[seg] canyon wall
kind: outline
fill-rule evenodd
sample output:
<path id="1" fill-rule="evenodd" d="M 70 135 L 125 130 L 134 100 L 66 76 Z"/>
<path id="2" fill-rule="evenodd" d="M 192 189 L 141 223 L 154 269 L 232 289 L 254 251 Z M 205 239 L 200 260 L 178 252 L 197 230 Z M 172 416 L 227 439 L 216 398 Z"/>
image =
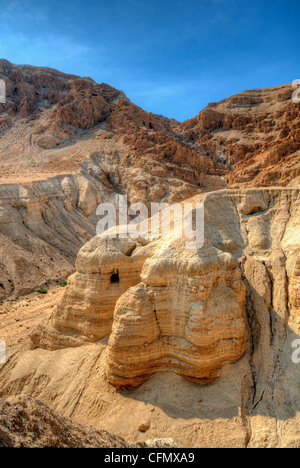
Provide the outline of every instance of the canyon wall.
<path id="1" fill-rule="evenodd" d="M 299 336 L 299 189 L 274 188 L 219 192 L 195 197 L 191 203 L 205 202 L 205 243 L 199 250 L 186 249 L 185 239 L 175 239 L 174 234 L 158 240 L 104 239 L 94 238 L 81 249 L 77 262 L 77 272 L 71 279 L 61 302 L 54 311 L 50 320 L 43 323 L 32 334 L 30 340 L 12 353 L 0 373 L 0 397 L 5 398 L 23 393 L 39 398 L 64 414 L 85 423 L 89 417 L 96 425 L 100 413 L 105 428 L 122 435 L 129 429 L 112 423 L 114 411 L 118 411 L 118 422 L 121 412 L 133 431 L 136 423 L 133 414 L 143 415 L 144 402 L 162 405 L 156 428 L 150 434 L 155 438 L 161 430 L 182 443 L 187 440 L 195 446 L 211 446 L 212 442 L 204 438 L 207 429 L 217 435 L 215 446 L 297 446 L 299 421 L 299 367 L 292 361 L 293 343 Z M 191 421 L 185 426 L 173 420 L 177 413 L 165 406 L 163 387 L 169 381 L 168 399 Z M 200 384 L 198 395 L 204 403 L 194 408 L 195 383 Z M 202 427 L 197 437 L 191 435 L 192 420 Z M 173 421 L 168 430 L 162 430 L 165 419 Z M 128 403 L 132 416 L 124 413 Z M 176 374 L 188 381 L 175 381 Z M 185 387 L 183 401 L 180 395 Z M 227 423 L 221 417 L 226 413 Z M 111 402 L 107 407 L 103 400 Z"/>
<path id="2" fill-rule="evenodd" d="M 299 204 L 299 107 L 290 100 L 293 89 L 288 85 L 262 90 L 248 91 L 209 105 L 197 117 L 182 123 L 146 112 L 131 103 L 123 93 L 107 85 L 48 69 L 14 65 L 0 60 L 0 76 L 7 84 L 7 104 L 0 108 L 0 300 L 15 298 L 32 290 L 70 277 L 62 300 L 55 308 L 50 319 L 43 322 L 24 343 L 8 351 L 8 362 L 0 368 L 0 398 L 10 398 L 23 394 L 36 398 L 68 417 L 139 441 L 136 429 L 147 417 L 151 422 L 149 432 L 151 437 L 173 437 L 184 446 L 299 447 L 299 367 L 292 359 L 295 340 L 299 340 L 300 279 Z M 162 238 L 106 239 L 95 237 L 97 220 L 96 206 L 107 201 L 116 206 L 119 194 L 128 196 L 128 203 L 175 202 L 205 203 L 205 240 L 202 248 L 187 249 L 186 239 L 178 239 L 174 231 Z"/>
<path id="3" fill-rule="evenodd" d="M 289 298 L 297 305 L 297 283 L 289 293 L 289 281 L 293 286 L 296 281 L 299 250 L 298 228 L 299 218 L 299 191 L 294 189 L 269 189 L 217 193 L 194 198 L 193 203 L 205 202 L 205 244 L 200 250 L 186 249 L 186 241 L 172 237 L 151 242 L 147 245 L 128 239 L 107 239 L 95 238 L 82 248 L 77 259 L 77 272 L 71 279 L 63 300 L 54 312 L 50 322 L 41 326 L 32 336 L 32 346 L 50 349 L 98 341 L 110 334 L 107 357 L 107 375 L 110 382 L 119 387 L 136 386 L 157 371 L 172 370 L 187 378 L 204 383 L 214 381 L 221 367 L 240 358 L 247 349 L 249 325 L 266 341 L 273 340 L 276 346 L 283 339 L 290 312 Z M 275 364 L 271 350 L 266 361 L 259 346 L 253 350 L 253 360 L 264 361 L 265 372 Z M 118 272 L 117 282 L 112 281 L 113 271 Z"/>

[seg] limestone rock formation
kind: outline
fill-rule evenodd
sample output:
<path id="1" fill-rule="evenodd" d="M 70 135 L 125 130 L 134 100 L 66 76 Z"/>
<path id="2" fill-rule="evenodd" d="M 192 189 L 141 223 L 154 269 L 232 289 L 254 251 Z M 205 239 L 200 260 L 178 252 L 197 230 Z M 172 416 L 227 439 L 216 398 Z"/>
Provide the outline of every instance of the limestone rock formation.
<path id="1" fill-rule="evenodd" d="M 25 393 L 39 398 L 67 416 L 72 414 L 80 422 L 92 421 L 97 426 L 100 415 L 105 428 L 122 436 L 130 432 L 134 440 L 138 440 L 137 427 L 142 419 L 151 421 L 147 437 L 154 439 L 160 436 L 162 428 L 166 437 L 173 437 L 182 445 L 188 442 L 194 446 L 212 446 L 212 437 L 217 441 L 213 446 L 299 447 L 299 367 L 292 362 L 293 342 L 299 338 L 299 239 L 300 207 L 299 188 L 270 188 L 224 191 L 198 196 L 191 203 L 205 202 L 205 243 L 199 250 L 186 249 L 185 239 L 174 239 L 174 233 L 162 239 L 145 241 L 92 239 L 80 252 L 77 265 L 78 271 L 69 284 L 62 302 L 53 313 L 51 321 L 45 323 L 33 334 L 31 342 L 10 353 L 7 363 L 0 372 L 0 396 L 4 398 Z M 110 281 L 117 269 L 119 283 Z M 194 433 L 191 425 L 196 424 L 200 431 Z M 137 387 L 136 390 L 124 391 L 125 387 Z M 117 426 L 123 417 L 126 425 Z M 195 387 L 195 382 L 209 385 Z M 116 394 L 114 387 L 123 390 Z M 171 426 L 166 428 L 166 417 Z M 215 434 L 208 439 L 204 434 Z"/>
<path id="2" fill-rule="evenodd" d="M 64 432 L 71 424 L 53 414 L 52 409 L 81 423 L 94 425 L 146 446 L 138 427 L 145 420 L 149 426 L 146 437 L 158 446 L 162 435 L 187 447 L 299 447 L 300 403 L 299 389 L 300 367 L 291 358 L 300 334 L 300 209 L 299 106 L 291 101 L 293 89 L 289 84 L 268 89 L 247 91 L 210 105 L 195 118 L 182 123 L 146 112 L 131 103 L 124 93 L 104 84 L 49 69 L 14 65 L 0 59 L 0 78 L 6 81 L 7 103 L 0 107 L 0 300 L 15 298 L 36 288 L 70 277 L 62 299 L 54 309 L 50 319 L 43 322 L 24 343 L 8 349 L 6 364 L 0 367 L 0 398 L 9 399 L 26 394 L 48 405 L 51 411 L 38 402 L 23 397 L 15 403 L 0 402 L 4 417 L 0 421 L 0 428 L 7 445 L 57 444 L 57 437 L 45 427 L 50 423 Z M 175 202 L 205 203 L 205 242 L 200 249 L 187 248 L 186 239 L 178 239 L 176 230 L 161 238 L 142 235 L 137 239 L 106 239 L 96 237 L 97 205 L 107 201 L 117 207 L 119 193 L 128 196 L 128 203 Z M 11 427 L 19 423 L 35 427 L 37 416 L 43 420 L 41 437 L 17 439 Z M 108 436 L 100 440 L 82 427 L 83 445 L 112 444 L 124 443 Z M 72 427 L 72 445 L 77 444 L 77 428 Z"/>
<path id="3" fill-rule="evenodd" d="M 246 322 L 244 312 L 245 290 L 237 263 L 226 254 L 209 258 L 194 255 L 190 258 L 182 252 L 184 260 L 173 259 L 166 256 L 171 246 L 167 246 L 146 262 L 142 272 L 142 283 L 128 290 L 119 300 L 116 306 L 112 332 L 109 342 L 107 361 L 107 377 L 112 384 L 118 387 L 137 386 L 155 372 L 173 371 L 196 383 L 209 384 L 220 376 L 220 369 L 232 362 L 236 362 L 245 352 L 247 339 Z"/>
<path id="4" fill-rule="evenodd" d="M 247 340 L 246 319 L 244 312 L 245 290 L 237 262 L 230 253 L 218 252 L 209 242 L 202 251 L 187 250 L 185 246 L 186 240 L 174 240 L 173 235 L 171 240 L 154 241 L 144 247 L 130 239 L 109 239 L 95 238 L 80 250 L 77 262 L 77 272 L 71 279 L 63 300 L 54 312 L 50 321 L 43 324 L 31 335 L 33 347 L 43 347 L 51 350 L 63 347 L 80 345 L 86 342 L 95 342 L 112 333 L 109 343 L 107 375 L 110 382 L 118 387 L 137 386 L 155 372 L 173 370 L 188 379 L 203 384 L 211 383 L 219 376 L 219 370 L 229 363 L 237 361 L 245 352 Z M 113 279 L 117 273 L 117 282 Z"/>
<path id="5" fill-rule="evenodd" d="M 212 177 L 217 174 L 213 162 L 180 138 L 175 129 L 175 122 L 166 118 L 147 113 L 130 102 L 123 93 L 105 84 L 98 84 L 89 78 L 81 78 L 71 75 L 67 75 L 51 69 L 12 65 L 8 62 L 0 60 L 0 78 L 6 82 L 7 103 L 0 106 L 1 124 L 1 139 L 0 143 L 1 165 L 1 184 L 16 178 L 39 180 L 60 174 L 84 172 L 85 176 L 94 176 L 105 186 L 118 190 L 125 190 L 130 197 L 145 201 L 169 198 L 183 199 L 196 193 L 201 193 L 206 186 L 222 187 L 222 183 Z M 180 196 L 175 189 L 181 185 L 182 185 Z M 156 193 L 151 189 L 157 184 Z"/>
<path id="6" fill-rule="evenodd" d="M 292 252 L 285 252 L 280 242 L 290 217 L 289 213 L 292 208 L 295 212 L 294 219 L 298 217 L 298 190 L 269 190 L 238 192 L 221 192 L 203 197 L 205 209 L 205 244 L 199 251 L 186 249 L 186 240 L 169 238 L 151 242 L 144 246 L 130 239 L 108 239 L 94 238 L 80 251 L 77 262 L 77 273 L 72 277 L 62 302 L 55 310 L 50 321 L 42 325 L 32 335 L 32 346 L 55 349 L 66 346 L 76 346 L 88 342 L 95 342 L 110 334 L 107 356 L 107 378 L 117 387 L 137 386 L 155 372 L 172 370 L 189 379 L 201 383 L 210 383 L 220 375 L 220 369 L 229 363 L 238 360 L 246 351 L 248 342 L 246 311 L 249 306 L 248 319 L 256 321 L 254 329 L 263 327 L 262 335 L 266 341 L 270 335 L 269 322 L 273 320 L 278 328 L 276 338 L 280 342 L 284 336 L 289 314 L 286 263 L 296 262 L 290 274 L 292 286 L 297 280 L 297 259 L 295 255 L 299 250 L 299 241 L 293 225 L 291 231 L 295 237 Z M 290 294 L 292 302 L 297 304 L 297 284 Z M 259 311 L 261 317 L 254 319 L 252 307 Z M 277 314 L 270 318 L 270 310 L 272 302 Z M 113 271 L 118 272 L 117 282 L 112 281 Z M 262 362 L 261 351 L 257 351 L 257 361 Z M 247 289 L 252 302 L 245 301 Z M 271 352 L 269 367 L 274 364 Z"/>
<path id="7" fill-rule="evenodd" d="M 77 272 L 69 278 L 67 287 L 62 302 L 56 307 L 51 319 L 34 331 L 31 336 L 33 348 L 41 346 L 51 350 L 63 347 L 77 346 L 86 342 L 95 342 L 110 334 L 113 320 L 113 313 L 118 298 L 130 288 L 140 282 L 140 273 L 146 258 L 151 255 L 154 246 L 144 247 L 132 240 L 122 239 L 100 239 L 96 236 L 80 250 L 76 263 Z"/>
<path id="8" fill-rule="evenodd" d="M 0 291 L 0 300 L 10 297 L 14 297 L 51 282 L 64 279 L 73 271 L 75 259 L 80 247 L 95 235 L 96 208 L 99 203 L 112 201 L 117 193 L 128 194 L 128 202 L 142 201 L 148 204 L 152 201 L 175 202 L 204 191 L 223 188 L 226 184 L 219 176 L 212 161 L 179 137 L 175 129 L 176 122 L 166 118 L 149 114 L 130 102 L 123 93 L 105 84 L 97 84 L 93 80 L 64 74 L 52 69 L 13 65 L 6 61 L 0 60 L 0 78 L 6 81 L 7 104 L 0 104 L 0 244 L 1 248 Z"/>
<path id="9" fill-rule="evenodd" d="M 29 292 L 35 287 L 42 286 L 68 277 L 74 270 L 74 264 L 78 251 L 83 244 L 93 237 L 97 220 L 95 212 L 96 207 L 103 199 L 110 200 L 109 192 L 104 195 L 103 190 L 80 175 L 72 175 L 33 184 L 15 185 L 10 186 L 4 185 L 0 187 L 0 300 L 10 296 L 15 297 Z"/>

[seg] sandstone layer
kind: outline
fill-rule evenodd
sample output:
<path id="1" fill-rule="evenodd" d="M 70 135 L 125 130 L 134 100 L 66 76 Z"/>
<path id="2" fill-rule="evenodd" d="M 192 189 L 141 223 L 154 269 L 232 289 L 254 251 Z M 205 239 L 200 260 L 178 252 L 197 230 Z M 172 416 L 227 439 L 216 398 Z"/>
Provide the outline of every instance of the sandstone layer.
<path id="1" fill-rule="evenodd" d="M 186 248 L 184 239 L 175 239 L 173 235 L 150 243 L 93 239 L 79 252 L 78 271 L 70 282 L 61 303 L 48 320 L 34 333 L 30 342 L 12 355 L 0 373 L 0 396 L 5 398 L 22 393 L 40 397 L 44 402 L 82 422 L 89 418 L 96 423 L 99 414 L 103 415 L 104 427 L 122 436 L 127 433 L 135 439 L 134 430 L 138 421 L 129 412 L 141 417 L 149 403 L 160 412 L 149 432 L 151 438 L 159 437 L 162 428 L 167 437 L 173 437 L 181 444 L 187 441 L 195 446 L 299 447 L 299 366 L 292 362 L 293 343 L 299 336 L 299 200 L 299 189 L 274 188 L 224 191 L 193 198 L 193 204 L 203 200 L 205 208 L 205 242 L 203 248 L 193 251 Z M 110 420 L 121 411 L 128 424 L 119 428 Z M 118 269 L 119 283 L 111 282 L 111 274 Z M 203 387 L 179 380 L 182 376 L 193 382 L 208 384 Z M 206 439 L 206 431 L 217 435 L 218 440 Z M 191 424 L 200 428 L 191 436 Z M 117 394 L 111 384 L 124 392 Z M 165 428 L 166 416 L 171 425 Z M 140 385 L 136 390 L 123 390 Z M 180 413 L 183 418 L 174 423 Z"/>
<path id="2" fill-rule="evenodd" d="M 91 424 L 135 443 L 145 440 L 138 428 L 147 427 L 147 438 L 157 440 L 163 435 L 187 447 L 299 447 L 300 408 L 299 365 L 291 359 L 299 336 L 300 286 L 299 198 L 300 176 L 299 104 L 292 103 L 292 85 L 248 91 L 209 105 L 197 117 L 182 123 L 146 112 L 131 103 L 124 93 L 104 84 L 49 69 L 15 65 L 0 60 L 0 78 L 6 81 L 7 103 L 0 108 L 0 301 L 26 294 L 36 288 L 69 278 L 66 290 L 48 319 L 39 325 L 25 342 L 8 349 L 7 363 L 0 368 L 0 397 L 6 399 L 25 394 L 40 400 L 44 404 L 21 397 L 15 405 L 0 401 L 5 416 L 0 426 L 8 445 L 19 445 L 13 428 L 24 422 L 26 430 L 36 423 L 35 414 L 46 415 L 40 440 L 21 435 L 21 445 L 58 443 L 46 425 L 58 422 L 51 409 L 79 423 Z M 107 201 L 117 207 L 119 194 L 128 196 L 128 203 L 177 202 L 205 203 L 205 241 L 203 247 L 193 250 L 187 248 L 185 239 L 178 239 L 175 231 L 159 239 L 148 237 L 104 240 L 96 237 L 96 206 Z M 88 434 L 83 443 L 98 445 L 97 436 Z M 59 431 L 72 424 L 59 419 Z M 123 443 L 107 435 L 107 444 Z M 72 443 L 76 445 L 77 429 L 73 427 Z"/>
<path id="3" fill-rule="evenodd" d="M 42 325 L 32 336 L 33 346 L 42 346 L 48 349 L 80 344 L 86 341 L 95 342 L 111 334 L 107 359 L 109 380 L 117 386 L 137 386 L 153 372 L 173 369 L 185 377 L 209 383 L 217 378 L 219 369 L 228 363 L 238 359 L 245 353 L 247 337 L 244 308 L 248 275 L 258 275 L 263 285 L 270 283 L 270 274 L 278 276 L 284 290 L 286 278 L 285 264 L 287 260 L 280 244 L 289 216 L 290 206 L 298 208 L 298 191 L 292 189 L 284 191 L 269 190 L 231 193 L 227 192 L 205 196 L 201 201 L 205 203 L 205 245 L 198 251 L 186 249 L 186 240 L 162 239 L 143 247 L 132 240 L 94 238 L 80 251 L 77 262 L 77 273 L 72 278 L 62 301 L 53 314 L 50 322 Z M 278 304 L 282 326 L 286 325 L 288 315 L 286 293 L 281 292 Z M 114 270 L 118 272 L 118 282 L 111 281 Z M 297 235 L 294 248 L 299 248 Z M 253 255 L 267 257 L 257 260 Z"/>

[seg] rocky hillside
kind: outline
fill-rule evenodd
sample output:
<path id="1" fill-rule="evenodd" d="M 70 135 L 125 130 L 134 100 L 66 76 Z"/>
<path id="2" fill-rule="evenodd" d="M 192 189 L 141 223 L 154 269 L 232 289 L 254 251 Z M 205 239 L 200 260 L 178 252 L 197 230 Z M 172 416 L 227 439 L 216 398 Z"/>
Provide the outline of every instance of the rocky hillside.
<path id="1" fill-rule="evenodd" d="M 122 92 L 116 90 L 105 84 L 100 85 L 88 78 L 81 78 L 60 73 L 54 70 L 37 68 L 28 66 L 16 66 L 2 60 L 0 64 L 0 78 L 6 81 L 7 104 L 1 106 L 0 128 L 1 182 L 9 180 L 40 180 L 55 175 L 81 172 L 94 178 L 108 190 L 125 192 L 133 199 L 151 200 L 183 198 L 197 189 L 214 184 L 204 177 L 208 174 L 214 175 L 217 171 L 214 163 L 175 131 L 176 122 L 144 111 L 130 102 Z M 176 193 L 182 184 L 180 196 Z"/>
<path id="2" fill-rule="evenodd" d="M 75 259 L 80 248 L 95 235 L 97 204 L 104 202 L 117 203 L 117 194 L 126 194 L 129 202 L 179 202 L 195 195 L 224 188 L 227 182 L 229 187 L 299 184 L 299 106 L 291 102 L 292 88 L 288 85 L 266 90 L 257 90 L 234 96 L 220 103 L 210 105 L 192 120 L 182 123 L 146 112 L 132 103 L 123 93 L 105 84 L 98 84 L 90 79 L 64 74 L 52 69 L 13 65 L 0 59 L 0 78 L 6 81 L 7 104 L 0 106 L 0 300 L 17 297 L 32 290 L 67 278 L 74 270 Z"/>
<path id="3" fill-rule="evenodd" d="M 127 194 L 129 202 L 142 201 L 148 203 L 152 201 L 174 202 L 204 191 L 222 188 L 224 182 L 217 174 L 222 170 L 200 151 L 179 135 L 175 129 L 177 123 L 166 118 L 147 113 L 130 102 L 123 93 L 103 84 L 99 85 L 90 79 L 62 74 L 54 70 L 13 65 L 1 59 L 0 64 L 0 78 L 6 81 L 7 103 L 0 108 L 0 300 L 26 293 L 34 288 L 66 278 L 73 271 L 75 259 L 80 247 L 95 235 L 96 213 L 97 204 L 108 201 L 114 203 L 117 193 Z"/>
<path id="4" fill-rule="evenodd" d="M 20 396 L 9 402 L 0 399 L 0 448 L 128 448 L 129 446 L 125 441 L 104 431 L 97 430 L 90 427 L 77 424 L 68 419 L 58 415 L 45 405 L 36 399 L 32 399 L 26 396 Z"/>
<path id="5" fill-rule="evenodd" d="M 226 180 L 229 187 L 243 187 L 286 186 L 296 178 L 300 176 L 300 105 L 292 102 L 292 94 L 294 90 L 290 84 L 273 88 L 252 90 L 233 96 L 218 103 L 212 103 L 196 117 L 183 123 L 179 128 L 186 138 L 202 148 L 212 161 L 222 163 L 226 166 Z"/>
<path id="6" fill-rule="evenodd" d="M 177 239 L 174 231 L 167 237 L 158 240 L 108 239 L 94 238 L 81 249 L 76 263 L 77 271 L 70 279 L 62 300 L 54 310 L 50 319 L 43 322 L 21 346 L 9 351 L 7 364 L 0 370 L 0 397 L 7 398 L 25 393 L 39 399 L 64 415 L 82 423 L 88 423 L 138 443 L 142 437 L 137 428 L 143 423 L 148 427 L 147 436 L 153 439 L 163 434 L 185 447 L 299 447 L 299 366 L 292 361 L 293 343 L 299 339 L 300 273 L 299 265 L 300 251 L 299 237 L 300 207 L 299 188 L 269 188 L 265 189 L 228 190 L 197 196 L 191 200 L 195 209 L 196 203 L 205 202 L 205 241 L 202 249 L 186 248 L 186 239 Z M 118 282 L 113 276 L 117 270 Z"/>

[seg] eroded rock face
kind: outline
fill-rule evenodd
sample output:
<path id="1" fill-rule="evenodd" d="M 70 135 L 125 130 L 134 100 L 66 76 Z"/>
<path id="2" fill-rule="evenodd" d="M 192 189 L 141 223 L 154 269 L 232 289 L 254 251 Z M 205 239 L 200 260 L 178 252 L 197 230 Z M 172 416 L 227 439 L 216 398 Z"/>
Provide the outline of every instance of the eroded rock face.
<path id="1" fill-rule="evenodd" d="M 104 185 L 113 186 L 115 190 L 122 188 L 130 196 L 147 202 L 161 199 L 163 197 L 181 200 L 203 191 L 206 186 L 212 186 L 216 189 L 224 187 L 224 182 L 218 177 L 220 171 L 215 168 L 214 162 L 201 151 L 179 136 L 175 129 L 178 122 L 146 112 L 129 101 L 125 94 L 105 84 L 97 84 L 91 79 L 64 74 L 52 69 L 13 65 L 6 61 L 0 60 L 0 78 L 6 82 L 6 104 L 0 105 L 0 130 L 2 138 L 0 142 L 1 170 L 0 183 L 21 177 L 36 181 L 53 175 L 84 172 L 89 175 L 97 174 Z M 175 188 L 182 185 L 180 193 Z M 152 186 L 156 186 L 155 190 L 151 191 Z"/>
<path id="2" fill-rule="evenodd" d="M 96 426 L 100 424 L 122 436 L 137 429 L 142 420 L 156 421 L 150 426 L 149 436 L 155 438 L 157 428 L 162 428 L 166 437 L 178 437 L 179 443 L 197 446 L 211 446 L 213 436 L 214 446 L 263 447 L 299 447 L 299 366 L 292 362 L 293 342 L 300 337 L 298 295 L 300 198 L 298 189 L 273 189 L 225 191 L 194 198 L 192 202 L 205 201 L 205 244 L 200 250 L 187 250 L 184 241 L 170 236 L 145 245 L 144 241 L 92 239 L 80 252 L 76 274 L 69 285 L 62 302 L 54 312 L 50 323 L 43 324 L 33 336 L 33 351 L 26 344 L 17 352 L 9 357 L 7 364 L 0 371 L 0 396 L 5 398 L 22 393 L 36 395 L 66 415 L 74 415 L 78 421 L 92 421 Z M 120 283 L 112 290 L 109 278 L 114 269 L 118 269 Z M 119 389 L 140 387 L 116 393 L 111 384 Z M 202 384 L 214 381 L 214 385 L 192 385 L 188 380 Z M 126 422 L 120 426 L 120 413 Z M 123 274 L 131 279 L 122 283 Z M 200 431 L 193 430 L 195 423 Z"/>
<path id="3" fill-rule="evenodd" d="M 106 425 L 114 424 L 117 431 L 121 412 L 126 423 L 120 431 L 127 436 L 128 426 L 137 429 L 137 421 L 132 419 L 141 393 L 146 395 L 139 407 L 141 421 L 150 401 L 162 409 L 160 425 L 170 438 L 178 435 L 195 446 L 228 445 L 260 447 L 299 446 L 299 368 L 291 361 L 292 343 L 299 338 L 299 231 L 299 106 L 291 102 L 292 87 L 288 85 L 270 89 L 249 91 L 209 106 L 195 118 L 182 124 L 166 118 L 147 113 L 130 102 L 123 93 L 108 86 L 53 70 L 14 65 L 0 60 L 0 75 L 7 83 L 7 105 L 0 107 L 0 146 L 1 166 L 0 185 L 0 300 L 26 293 L 35 288 L 66 277 L 74 271 L 74 262 L 80 248 L 75 274 L 70 278 L 63 300 L 54 311 L 52 317 L 32 334 L 30 351 L 25 344 L 0 371 L 0 396 L 9 398 L 25 391 L 81 421 L 99 423 L 106 414 Z M 194 198 L 205 201 L 205 245 L 198 251 L 188 251 L 184 243 L 171 236 L 156 242 L 125 240 L 121 242 L 94 239 L 97 204 L 108 201 L 116 204 L 116 193 L 127 193 L 129 202 L 179 202 L 202 192 L 222 189 L 227 184 L 234 190 Z M 117 397 L 109 382 L 118 388 L 138 386 L 151 377 L 151 383 Z M 288 186 L 284 189 L 237 190 L 239 187 Z M 201 387 L 201 407 L 197 388 L 178 376 L 199 383 L 215 383 Z M 136 401 L 125 410 L 132 393 Z M 165 423 L 167 412 L 171 415 L 169 428 Z M 192 427 L 196 419 L 199 433 Z"/>
<path id="4" fill-rule="evenodd" d="M 226 186 L 211 160 L 179 137 L 174 129 L 178 122 L 147 113 L 129 101 L 123 93 L 105 84 L 97 84 L 92 79 L 63 74 L 53 69 L 14 65 L 0 59 L 0 78 L 6 81 L 6 104 L 0 104 L 0 263 L 0 300 L 14 298 L 52 282 L 66 279 L 74 270 L 75 259 L 81 246 L 96 234 L 96 208 L 99 203 L 112 202 L 117 193 L 127 194 L 129 203 L 140 202 L 177 202 L 207 190 L 217 190 Z"/>
<path id="5" fill-rule="evenodd" d="M 107 379 L 117 387 L 137 386 L 155 372 L 171 370 L 191 380 L 201 383 L 209 383 L 215 380 L 224 366 L 239 359 L 249 349 L 248 324 L 256 338 L 252 364 L 259 367 L 258 373 L 265 375 L 257 381 L 263 382 L 277 359 L 273 347 L 263 356 L 268 343 L 278 347 L 284 338 L 289 315 L 288 294 L 288 275 L 291 275 L 291 302 L 297 306 L 297 253 L 299 249 L 298 237 L 294 240 L 292 253 L 281 244 L 283 235 L 294 235 L 295 227 L 289 227 L 291 209 L 297 219 L 299 199 L 298 190 L 269 189 L 234 192 L 227 191 L 196 198 L 191 202 L 203 201 L 205 206 L 205 244 L 200 250 L 187 249 L 185 241 L 171 237 L 151 242 L 146 246 L 129 239 L 93 239 L 80 252 L 77 262 L 77 273 L 72 277 L 62 302 L 54 312 L 50 322 L 42 325 L 32 336 L 33 347 L 41 346 L 50 349 L 96 341 L 110 335 L 107 356 Z M 291 274 L 286 270 L 292 261 L 296 263 L 291 266 Z M 113 273 L 117 272 L 117 282 L 112 281 Z"/>
<path id="6" fill-rule="evenodd" d="M 159 253 L 146 262 L 142 274 L 143 283 L 128 290 L 118 301 L 114 314 L 114 322 L 109 344 L 107 367 L 107 376 L 110 382 L 117 387 L 136 386 L 143 382 L 153 373 L 163 371 L 173 371 L 196 383 L 209 384 L 219 377 L 219 371 L 225 365 L 238 360 L 245 352 L 247 339 L 246 322 L 244 311 L 245 290 L 237 264 L 230 255 L 215 256 L 212 260 L 200 257 L 182 261 L 164 258 L 164 251 Z"/>
<path id="7" fill-rule="evenodd" d="M 94 236 L 97 219 L 95 212 L 97 205 L 104 200 L 114 200 L 114 195 L 108 192 L 104 193 L 103 189 L 94 182 L 79 175 L 71 175 L 32 184 L 5 186 L 0 186 L 0 300 L 28 293 L 35 288 L 65 279 L 74 272 L 74 266 L 78 251 L 86 242 Z"/>
<path id="8" fill-rule="evenodd" d="M 291 292 L 291 303 L 294 309 L 298 312 L 300 309 L 300 255 L 298 255 L 295 262 L 292 276 L 291 281 L 291 288 L 290 286 Z"/>
<path id="9" fill-rule="evenodd" d="M 245 289 L 236 260 L 229 254 L 216 252 L 213 248 L 205 251 L 206 256 L 190 251 L 172 241 L 163 246 L 161 241 L 143 247 L 129 240 L 106 240 L 95 238 L 80 251 L 77 262 L 77 273 L 71 278 L 62 302 L 55 310 L 50 320 L 43 324 L 31 335 L 32 347 L 41 347 L 52 350 L 63 347 L 78 346 L 87 342 L 95 342 L 111 334 L 107 360 L 107 375 L 110 382 L 117 387 L 137 386 L 155 372 L 171 370 L 193 381 L 203 384 L 212 383 L 219 375 L 219 370 L 226 365 L 239 359 L 245 352 L 247 340 L 246 319 L 244 311 Z M 174 250 L 173 255 L 182 249 L 183 260 L 174 260 L 170 255 L 170 248 Z M 117 282 L 112 281 L 117 271 Z"/>
<path id="10" fill-rule="evenodd" d="M 3 204 L 0 210 L 0 246 L 2 262 L 0 272 L 0 299 L 13 298 L 55 281 L 65 279 L 74 269 L 75 258 L 81 246 L 95 235 L 95 211 L 98 203 L 110 201 L 119 193 L 127 194 L 129 203 L 140 202 L 147 204 L 154 202 L 176 203 L 205 192 L 223 189 L 227 183 L 231 187 L 281 185 L 299 187 L 299 106 L 290 101 L 293 89 L 290 85 L 263 90 L 249 91 L 209 106 L 196 117 L 181 124 L 173 120 L 146 112 L 129 101 L 125 94 L 105 84 L 98 84 L 89 78 L 82 78 L 47 68 L 14 65 L 4 60 L 0 60 L 0 78 L 6 81 L 7 103 L 0 106 L 0 197 Z"/>
<path id="11" fill-rule="evenodd" d="M 54 312 L 51 319 L 31 335 L 32 347 L 44 347 L 52 350 L 62 347 L 77 346 L 87 342 L 95 342 L 111 334 L 107 357 L 107 377 L 112 384 L 118 387 L 133 387 L 139 385 L 154 373 L 171 370 L 190 380 L 203 384 L 212 383 L 220 374 L 220 370 L 228 364 L 237 361 L 245 353 L 247 342 L 247 324 L 244 308 L 246 289 L 243 283 L 238 263 L 231 253 L 219 251 L 208 241 L 200 251 L 186 249 L 186 240 L 176 240 L 172 234 L 170 239 L 154 241 L 145 246 L 128 239 L 93 239 L 80 251 L 77 261 L 77 272 L 71 279 L 63 300 Z"/>
<path id="12" fill-rule="evenodd" d="M 133 241 L 94 238 L 80 250 L 76 264 L 77 272 L 68 281 L 69 285 L 61 303 L 56 308 L 50 320 L 40 326 L 31 336 L 33 348 L 42 346 L 48 349 L 57 349 L 62 347 L 77 346 L 86 342 L 95 342 L 110 334 L 113 320 L 113 313 L 118 298 L 122 295 L 131 287 L 139 283 L 141 270 L 147 256 L 151 255 L 152 247 L 144 247 Z"/>
<path id="13" fill-rule="evenodd" d="M 299 138 L 300 118 L 300 105 L 292 102 L 292 95 L 294 91 L 291 85 L 284 85 L 273 88 L 251 90 L 230 97 L 218 103 L 212 103 L 197 116 L 181 124 L 180 129 L 188 139 L 201 145 L 213 159 L 231 169 L 225 177 L 229 187 L 263 187 L 279 185 L 286 186 L 299 176 L 300 169 L 299 158 L 300 142 Z"/>

